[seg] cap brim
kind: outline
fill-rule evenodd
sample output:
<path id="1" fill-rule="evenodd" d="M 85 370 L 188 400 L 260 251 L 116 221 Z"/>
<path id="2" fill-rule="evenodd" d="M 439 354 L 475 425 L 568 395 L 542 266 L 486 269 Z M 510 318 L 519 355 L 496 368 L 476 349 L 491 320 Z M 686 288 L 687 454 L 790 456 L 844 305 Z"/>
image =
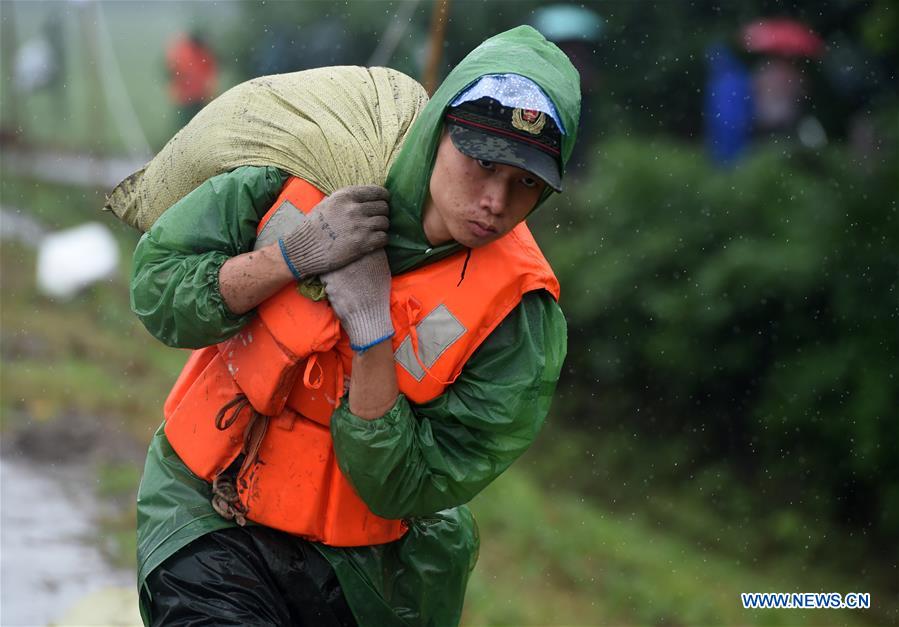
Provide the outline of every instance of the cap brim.
<path id="1" fill-rule="evenodd" d="M 561 177 L 557 161 L 552 155 L 519 141 L 508 139 L 489 133 L 468 128 L 451 122 L 447 127 L 454 146 L 461 152 L 469 157 L 522 168 L 543 180 L 550 187 L 557 192 L 562 192 Z"/>

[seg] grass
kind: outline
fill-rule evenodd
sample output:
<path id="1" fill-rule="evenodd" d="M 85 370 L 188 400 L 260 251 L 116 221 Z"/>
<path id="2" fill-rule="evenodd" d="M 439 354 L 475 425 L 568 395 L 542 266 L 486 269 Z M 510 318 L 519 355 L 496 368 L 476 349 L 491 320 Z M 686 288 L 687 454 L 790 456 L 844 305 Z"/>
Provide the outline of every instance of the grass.
<path id="1" fill-rule="evenodd" d="M 139 483 L 142 467 L 134 463 L 120 462 L 99 463 L 97 467 L 98 484 L 97 491 L 102 498 L 118 504 L 118 507 L 99 519 L 100 535 L 105 541 L 101 547 L 108 558 L 115 566 L 134 569 L 137 549 L 136 533 L 136 510 L 134 504 L 136 489 Z"/>
<path id="2" fill-rule="evenodd" d="M 482 546 L 479 563 L 471 579 L 465 611 L 465 625 L 857 625 L 883 624 L 897 608 L 872 594 L 873 610 L 743 610 L 740 601 L 739 592 L 870 591 L 863 580 L 848 573 L 810 570 L 796 559 L 753 563 L 705 548 L 641 514 L 624 515 L 610 512 L 578 495 L 541 489 L 527 471 L 514 467 L 470 504 L 480 525 Z M 715 528 L 708 528 L 706 534 L 715 535 Z"/>
<path id="3" fill-rule="evenodd" d="M 69 302 L 54 302 L 40 295 L 33 285 L 35 253 L 17 244 L 3 244 L 0 261 L 5 269 L 3 279 L 3 319 L 2 338 L 4 365 L 0 377 L 0 405 L 6 420 L 23 415 L 46 420 L 69 413 L 121 418 L 125 430 L 137 436 L 149 438 L 149 424 L 158 423 L 165 394 L 187 356 L 186 352 L 165 348 L 148 334 L 129 310 L 127 284 L 123 275 L 92 288 Z"/>

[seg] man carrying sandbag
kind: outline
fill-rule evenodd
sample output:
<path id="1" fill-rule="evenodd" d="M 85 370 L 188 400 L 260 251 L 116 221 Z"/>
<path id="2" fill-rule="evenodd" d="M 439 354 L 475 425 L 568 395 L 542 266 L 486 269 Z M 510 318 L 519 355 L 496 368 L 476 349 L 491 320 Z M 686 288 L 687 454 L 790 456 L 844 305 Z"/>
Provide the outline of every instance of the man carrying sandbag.
<path id="1" fill-rule="evenodd" d="M 427 104 L 409 78 L 382 68 L 329 68 L 253 80 L 209 104 L 148 166 L 119 185 L 110 198 L 109 209 L 148 230 L 137 247 L 131 286 L 133 309 L 155 337 L 173 346 L 196 348 L 165 403 L 165 422 L 151 443 L 138 498 L 138 556 L 142 614 L 147 624 L 176 625 L 203 619 L 214 624 L 447 625 L 459 623 L 467 580 L 478 556 L 478 531 L 466 503 L 505 470 L 533 441 L 544 421 L 566 351 L 566 326 L 558 304 L 559 284 L 522 221 L 560 185 L 574 143 L 580 104 L 578 77 L 567 57 L 530 27 L 519 27 L 489 39 L 462 60 Z M 281 106 L 282 124 L 254 114 L 253 103 Z M 211 121 L 211 115 L 236 122 L 225 132 Z M 330 88 L 345 94 L 339 104 L 324 95 Z M 251 118 L 267 131 L 249 132 Z"/>

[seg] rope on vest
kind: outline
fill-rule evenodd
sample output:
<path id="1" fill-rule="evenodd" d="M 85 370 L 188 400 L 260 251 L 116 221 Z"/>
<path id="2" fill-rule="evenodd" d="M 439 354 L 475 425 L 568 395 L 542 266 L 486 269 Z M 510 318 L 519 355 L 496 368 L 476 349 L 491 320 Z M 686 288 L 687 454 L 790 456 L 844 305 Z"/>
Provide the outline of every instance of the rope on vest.
<path id="1" fill-rule="evenodd" d="M 321 366 L 318 362 L 318 353 L 313 353 L 307 360 L 303 376 L 303 383 L 306 388 L 312 390 L 318 390 L 322 385 L 324 378 L 324 372 Z M 314 379 L 313 376 L 313 372 L 315 372 Z"/>
<path id="2" fill-rule="evenodd" d="M 214 478 L 212 486 L 213 495 L 211 501 L 214 511 L 227 520 L 234 520 L 240 526 L 245 526 L 247 509 L 240 501 L 235 478 L 242 476 L 257 460 L 260 447 L 268 428 L 270 417 L 262 414 L 254 409 L 245 395 L 241 393 L 222 407 L 215 417 L 215 427 L 223 431 L 232 426 L 244 409 L 249 407 L 252 413 L 251 418 L 244 432 L 244 440 L 240 456 L 243 460 L 237 474 L 224 470 Z M 226 419 L 229 409 L 232 413 Z"/>
<path id="3" fill-rule="evenodd" d="M 243 409 L 251 405 L 245 394 L 240 393 L 233 399 L 220 408 L 215 417 L 215 425 L 218 430 L 223 431 L 231 427 L 238 418 Z M 233 409 L 230 417 L 226 418 L 227 411 Z"/>

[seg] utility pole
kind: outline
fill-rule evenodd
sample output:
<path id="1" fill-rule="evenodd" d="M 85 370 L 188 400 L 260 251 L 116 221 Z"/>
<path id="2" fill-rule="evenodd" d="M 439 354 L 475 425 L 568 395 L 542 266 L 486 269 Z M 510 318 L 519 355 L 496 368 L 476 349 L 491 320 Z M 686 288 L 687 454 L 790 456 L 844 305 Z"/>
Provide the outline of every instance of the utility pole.
<path id="1" fill-rule="evenodd" d="M 428 59 L 423 80 L 423 85 L 429 96 L 433 95 L 438 83 L 438 76 L 442 55 L 446 25 L 449 9 L 450 0 L 435 0 L 430 29 L 430 43 Z"/>
<path id="2" fill-rule="evenodd" d="M 86 53 L 84 61 L 86 65 L 86 73 L 88 84 L 88 123 L 86 127 L 88 134 L 88 151 L 94 154 L 99 154 L 105 147 L 102 142 L 109 135 L 105 132 L 105 106 L 104 87 L 100 74 L 100 58 L 98 46 L 97 9 L 96 0 L 88 0 L 81 3 L 79 7 L 81 32 Z"/>
<path id="3" fill-rule="evenodd" d="M 2 74 L 3 92 L 2 105 L 3 109 L 2 122 L 0 126 L 0 142 L 18 142 L 22 140 L 21 133 L 19 126 L 17 93 L 14 83 L 14 61 L 17 45 L 17 37 L 14 14 L 14 2 L 2 2 L 0 6 L 0 66 Z"/>

